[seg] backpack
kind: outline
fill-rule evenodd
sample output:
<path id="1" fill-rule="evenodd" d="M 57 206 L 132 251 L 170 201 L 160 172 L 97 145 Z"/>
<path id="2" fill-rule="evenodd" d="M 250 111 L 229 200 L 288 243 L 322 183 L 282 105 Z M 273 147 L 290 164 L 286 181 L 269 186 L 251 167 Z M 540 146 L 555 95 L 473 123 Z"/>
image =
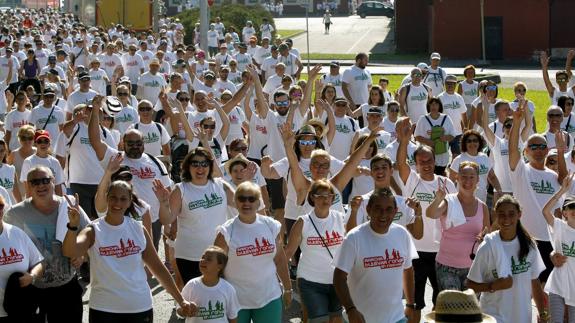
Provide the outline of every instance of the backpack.
<path id="1" fill-rule="evenodd" d="M 444 84 L 443 70 L 440 66 L 438 69 L 439 76 L 441 80 L 442 84 Z M 428 71 L 422 81 L 422 83 L 426 81 L 430 74 Z M 434 75 L 437 73 L 431 73 Z"/>
<path id="2" fill-rule="evenodd" d="M 168 173 L 164 166 L 162 162 L 154 156 L 148 153 L 145 153 L 154 163 L 160 171 L 160 174 L 163 176 L 167 176 L 168 174 Z"/>
<path id="3" fill-rule="evenodd" d="M 447 115 L 445 115 L 440 125 L 438 126 L 434 126 L 431 122 L 431 121 L 426 114 L 425 119 L 427 120 L 431 127 L 431 138 L 434 142 L 434 149 L 435 155 L 439 155 L 447 152 L 447 147 L 448 143 L 446 142 L 440 141 L 436 139 L 438 139 L 442 136 L 443 136 L 445 131 L 443 127 L 444 124 L 447 118 Z"/>
<path id="4" fill-rule="evenodd" d="M 184 159 L 187 155 L 189 151 L 189 145 L 186 139 L 180 138 L 179 139 L 177 135 L 173 135 L 170 141 L 170 148 L 171 154 L 170 154 L 172 166 L 171 169 L 171 176 L 173 181 L 177 183 L 181 182 L 181 165 Z"/>

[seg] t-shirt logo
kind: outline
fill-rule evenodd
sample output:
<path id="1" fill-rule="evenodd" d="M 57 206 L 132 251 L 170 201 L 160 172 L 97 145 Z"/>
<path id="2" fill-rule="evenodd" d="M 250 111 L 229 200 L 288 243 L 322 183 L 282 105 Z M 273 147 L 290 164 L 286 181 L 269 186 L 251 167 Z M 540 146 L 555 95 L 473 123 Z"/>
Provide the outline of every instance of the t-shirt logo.
<path id="1" fill-rule="evenodd" d="M 332 230 L 331 234 L 326 230 L 324 239 L 322 241 L 322 238 L 318 236 L 311 236 L 307 238 L 307 245 L 318 245 L 323 246 L 325 240 L 325 244 L 329 247 L 330 246 L 340 245 L 343 241 L 343 237 L 339 232 L 333 231 Z"/>
<path id="2" fill-rule="evenodd" d="M 392 249 L 391 258 L 388 249 L 385 249 L 385 256 L 380 256 L 368 257 L 363 259 L 364 268 L 379 267 L 382 269 L 386 269 L 397 268 L 402 266 L 404 262 L 404 257 L 402 257 L 399 251 L 395 249 Z"/>
<path id="3" fill-rule="evenodd" d="M 16 249 L 11 247 L 8 252 L 8 254 L 5 249 L 6 248 L 2 248 L 2 255 L 0 258 L 0 266 L 3 265 L 7 265 L 15 263 L 22 262 L 24 256 L 19 253 Z"/>
<path id="4" fill-rule="evenodd" d="M 402 218 L 403 214 L 402 212 L 398 212 L 394 215 L 393 222 L 398 221 Z"/>
<path id="5" fill-rule="evenodd" d="M 264 126 L 256 126 L 256 131 L 261 132 L 263 134 L 267 134 L 267 128 Z"/>
<path id="6" fill-rule="evenodd" d="M 450 102 L 443 105 L 444 110 L 450 109 L 455 110 L 459 108 L 459 104 L 458 101 L 452 101 L 454 102 Z"/>
<path id="7" fill-rule="evenodd" d="M 14 185 L 14 182 L 8 178 L 0 178 L 0 186 L 1 186 L 7 189 L 12 189 Z"/>
<path id="8" fill-rule="evenodd" d="M 255 245 L 248 245 L 240 247 L 236 249 L 236 256 L 247 256 L 245 255 L 260 256 L 266 254 L 273 253 L 275 249 L 275 245 L 271 243 L 264 237 L 261 238 L 261 244 L 258 239 L 259 238 L 255 238 Z"/>
<path id="9" fill-rule="evenodd" d="M 465 91 L 463 91 L 464 96 L 472 97 L 476 97 L 477 95 L 477 89 L 473 88 Z"/>
<path id="10" fill-rule="evenodd" d="M 427 101 L 428 95 L 425 93 L 421 92 L 415 95 L 410 96 L 410 99 L 413 101 Z"/>
<path id="11" fill-rule="evenodd" d="M 431 193 L 423 192 L 416 192 L 415 195 L 418 201 L 423 202 L 431 203 L 434 200 L 435 196 L 435 191 Z"/>
<path id="12" fill-rule="evenodd" d="M 44 124 L 52 124 L 57 122 L 56 116 L 52 115 L 49 120 L 50 121 L 46 122 L 48 120 L 47 116 L 46 118 L 42 118 L 38 119 L 36 126 L 38 128 L 42 128 Z"/>
<path id="13" fill-rule="evenodd" d="M 159 140 L 159 136 L 155 133 L 147 133 L 147 135 L 143 137 L 144 144 L 148 144 L 152 143 L 160 141 Z"/>
<path id="14" fill-rule="evenodd" d="M 81 144 L 90 145 L 90 143 L 89 138 L 82 137 L 81 136 L 80 141 Z"/>
<path id="15" fill-rule="evenodd" d="M 189 203 L 188 204 L 188 208 L 189 210 L 193 210 L 199 208 L 203 208 L 205 209 L 213 207 L 222 204 L 223 200 L 223 198 L 219 196 L 215 193 L 211 193 L 209 198 L 207 194 L 204 194 L 204 199 L 193 201 Z"/>
<path id="16" fill-rule="evenodd" d="M 156 80 L 152 80 L 154 81 L 146 82 L 145 81 L 144 86 L 151 87 L 160 87 L 160 83 Z"/>
<path id="17" fill-rule="evenodd" d="M 516 275 L 517 274 L 523 273 L 528 271 L 531 266 L 531 263 L 527 261 L 526 257 L 523 258 L 518 261 L 517 262 L 513 256 L 511 256 L 511 264 L 512 274 Z"/>
<path id="18" fill-rule="evenodd" d="M 568 244 L 562 243 L 562 252 L 564 256 L 573 257 L 575 257 L 575 241 L 573 241 L 570 247 Z"/>
<path id="19" fill-rule="evenodd" d="M 131 255 L 140 253 L 141 247 L 136 245 L 132 239 L 128 239 L 126 243 L 121 237 L 119 246 L 116 245 L 104 247 L 99 247 L 99 252 L 100 256 L 114 256 L 117 258 L 122 258 Z"/>
<path id="20" fill-rule="evenodd" d="M 136 176 L 141 179 L 150 179 L 155 178 L 156 174 L 150 167 L 141 167 L 140 169 L 134 168 L 130 168 L 132 175 Z"/>
<path id="21" fill-rule="evenodd" d="M 218 301 L 217 300 L 214 307 L 212 307 L 212 300 L 208 301 L 208 308 L 202 306 L 198 307 L 198 311 L 197 316 L 202 318 L 204 320 L 210 320 L 222 318 L 224 317 L 224 307 L 222 302 Z"/>
<path id="22" fill-rule="evenodd" d="M 368 77 L 366 73 L 363 73 L 354 77 L 354 80 L 359 81 L 363 81 L 368 79 Z"/>
<path id="23" fill-rule="evenodd" d="M 540 182 L 530 182 L 532 188 L 536 193 L 543 194 L 554 194 L 555 190 L 550 182 L 546 181 L 542 179 Z"/>
<path id="24" fill-rule="evenodd" d="M 126 115 L 123 115 L 116 117 L 115 122 L 118 123 L 125 123 L 134 121 L 133 116 L 129 114 L 124 114 Z"/>
<path id="25" fill-rule="evenodd" d="M 350 129 L 345 125 L 343 124 L 339 124 L 337 125 L 336 126 L 336 131 L 342 133 L 346 134 L 350 133 Z"/>
<path id="26" fill-rule="evenodd" d="M 14 129 L 17 129 L 24 126 L 28 124 L 28 121 L 26 120 L 22 120 L 18 121 L 14 121 L 12 124 L 12 128 Z"/>
<path id="27" fill-rule="evenodd" d="M 485 165 L 481 164 L 480 166 L 479 164 L 479 175 L 483 175 L 488 173 L 488 169 Z"/>

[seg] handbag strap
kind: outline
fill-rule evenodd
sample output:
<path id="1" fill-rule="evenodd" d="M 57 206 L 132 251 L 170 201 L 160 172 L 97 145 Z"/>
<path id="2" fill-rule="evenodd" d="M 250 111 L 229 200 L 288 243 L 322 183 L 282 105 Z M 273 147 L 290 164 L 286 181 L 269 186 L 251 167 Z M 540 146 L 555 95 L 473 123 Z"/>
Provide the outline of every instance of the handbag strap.
<path id="1" fill-rule="evenodd" d="M 316 232 L 320 238 L 324 247 L 325 247 L 329 254 L 332 259 L 334 258 L 326 242 L 323 237 L 319 232 L 312 218 L 311 213 L 307 215 L 308 216 Z M 329 217 L 329 214 L 328 215 Z"/>

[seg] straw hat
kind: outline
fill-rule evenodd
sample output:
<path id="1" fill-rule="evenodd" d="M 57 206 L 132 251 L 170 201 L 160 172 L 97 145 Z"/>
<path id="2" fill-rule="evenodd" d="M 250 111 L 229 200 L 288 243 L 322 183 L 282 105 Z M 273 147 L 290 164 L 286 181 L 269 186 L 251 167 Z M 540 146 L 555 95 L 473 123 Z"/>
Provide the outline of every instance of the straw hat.
<path id="1" fill-rule="evenodd" d="M 250 162 L 243 154 L 239 153 L 239 154 L 225 162 L 224 164 L 224 168 L 226 172 L 226 174 L 231 175 L 231 168 L 230 170 L 231 165 L 235 163 L 236 162 L 241 162 L 245 164 L 246 166 L 250 164 Z"/>
<path id="2" fill-rule="evenodd" d="M 486 314 L 482 314 L 479 303 L 473 290 L 468 289 L 464 291 L 452 290 L 445 290 L 439 293 L 436 303 L 435 311 L 426 315 L 425 320 L 438 323 L 452 322 L 467 323 L 481 322 L 496 323 L 496 320 L 491 316 Z"/>
<path id="3" fill-rule="evenodd" d="M 325 124 L 320 120 L 316 118 L 315 118 L 308 120 L 305 125 L 309 125 L 315 128 L 318 127 L 321 129 L 321 133 L 319 135 L 322 139 L 326 135 L 329 129 L 328 125 Z"/>

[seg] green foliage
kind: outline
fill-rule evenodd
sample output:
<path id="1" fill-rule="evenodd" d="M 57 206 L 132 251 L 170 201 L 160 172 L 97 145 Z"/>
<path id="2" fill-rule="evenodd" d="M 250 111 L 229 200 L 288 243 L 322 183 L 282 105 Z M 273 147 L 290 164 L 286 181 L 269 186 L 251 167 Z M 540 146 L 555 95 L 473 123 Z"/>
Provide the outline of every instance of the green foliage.
<path id="1" fill-rule="evenodd" d="M 209 8 L 210 16 L 210 22 L 214 22 L 215 17 L 220 17 L 226 28 L 233 26 L 240 37 L 242 29 L 247 21 L 251 20 L 260 38 L 259 28 L 264 18 L 267 18 L 274 28 L 275 30 L 275 24 L 272 14 L 259 5 L 251 5 L 249 6 L 237 4 L 230 4 L 225 2 L 221 5 L 214 5 Z M 193 42 L 195 24 L 199 21 L 199 8 L 189 10 L 185 10 L 177 15 L 184 27 L 186 34 L 184 40 L 186 44 L 192 44 Z M 275 31 L 272 36 L 275 36 Z"/>

